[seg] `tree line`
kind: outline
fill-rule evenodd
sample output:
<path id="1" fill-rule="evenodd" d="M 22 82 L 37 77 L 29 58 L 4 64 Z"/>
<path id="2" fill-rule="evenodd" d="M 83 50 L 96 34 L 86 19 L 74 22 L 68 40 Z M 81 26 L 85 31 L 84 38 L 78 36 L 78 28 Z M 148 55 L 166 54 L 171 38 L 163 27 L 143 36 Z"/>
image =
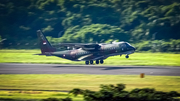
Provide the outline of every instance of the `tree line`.
<path id="1" fill-rule="evenodd" d="M 108 84 L 106 85 L 100 85 L 100 90 L 98 91 L 84 90 L 77 88 L 74 89 L 69 92 L 70 93 L 74 94 L 74 96 L 81 95 L 83 95 L 84 100 L 87 101 L 178 101 L 178 99 L 176 97 L 180 96 L 180 94 L 175 91 L 168 92 L 156 91 L 155 89 L 147 88 L 141 88 L 143 89 L 136 88 L 131 91 L 127 91 L 123 90 L 127 87 L 125 87 L 125 84 L 118 84 L 114 85 L 112 84 Z"/>
<path id="2" fill-rule="evenodd" d="M 139 0 L 21 0 L 23 1 L 15 0 L 1 0 L 0 3 L 0 33 L 1 39 L 7 39 L 4 41 L 5 45 L 3 46 L 9 46 L 5 43 L 12 43 L 27 42 L 36 41 L 37 37 L 36 34 L 36 30 L 41 29 L 47 36 L 51 36 L 59 41 L 56 42 L 79 42 L 84 43 L 91 42 L 96 42 L 100 43 L 104 42 L 108 42 L 112 40 L 125 41 L 136 43 L 141 42 L 139 41 L 162 40 L 168 41 L 171 39 L 180 39 L 180 1 L 178 0 Z"/>
<path id="3" fill-rule="evenodd" d="M 92 91 L 87 89 L 85 90 L 77 88 L 75 88 L 69 91 L 69 95 L 68 97 L 64 98 L 48 98 L 40 100 L 41 101 L 73 101 L 71 97 L 69 96 L 73 95 L 75 96 L 75 97 L 79 95 L 83 95 L 83 100 L 86 101 L 179 101 L 179 99 L 180 93 L 179 93 L 175 91 L 166 92 L 158 91 L 154 90 L 156 89 L 150 88 L 140 88 L 142 89 L 136 88 L 130 91 L 126 91 L 125 88 L 126 88 L 125 84 L 120 84 L 112 85 L 114 84 L 109 84 L 103 85 L 103 83 L 100 87 L 99 91 Z M 38 101 L 35 99 L 26 100 L 18 99 L 12 99 L 0 98 L 1 100 L 6 101 Z"/>

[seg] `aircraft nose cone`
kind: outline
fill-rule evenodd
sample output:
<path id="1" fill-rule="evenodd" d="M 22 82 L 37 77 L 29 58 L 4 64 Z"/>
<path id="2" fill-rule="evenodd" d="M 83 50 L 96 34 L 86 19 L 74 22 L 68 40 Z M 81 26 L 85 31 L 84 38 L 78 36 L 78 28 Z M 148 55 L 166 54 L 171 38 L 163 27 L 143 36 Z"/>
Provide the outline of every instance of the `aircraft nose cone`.
<path id="1" fill-rule="evenodd" d="M 135 51 L 136 49 L 136 48 L 132 46 L 131 49 Z"/>

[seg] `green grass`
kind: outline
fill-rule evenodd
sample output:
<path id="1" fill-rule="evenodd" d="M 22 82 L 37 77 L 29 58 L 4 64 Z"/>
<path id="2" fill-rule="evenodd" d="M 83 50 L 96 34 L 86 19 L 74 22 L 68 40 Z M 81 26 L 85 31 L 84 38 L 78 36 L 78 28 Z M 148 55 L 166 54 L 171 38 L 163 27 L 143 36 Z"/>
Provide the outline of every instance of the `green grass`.
<path id="1" fill-rule="evenodd" d="M 140 78 L 139 75 L 95 75 L 75 74 L 52 74 L 54 75 L 48 74 L 1 74 L 0 77 L 0 89 L 11 89 L 30 90 L 53 90 L 68 91 L 74 89 L 72 88 L 77 88 L 94 90 L 98 90 L 100 84 L 116 84 L 121 83 L 126 84 L 126 90 L 130 90 L 136 88 L 142 88 L 146 87 L 151 88 L 156 88 L 157 90 L 164 91 L 170 91 L 174 90 L 180 92 L 180 76 L 150 76 L 146 75 L 145 78 Z"/>
<path id="2" fill-rule="evenodd" d="M 159 91 L 163 91 L 167 92 L 172 91 L 176 91 L 180 93 L 180 76 L 151 76 L 145 75 L 145 78 L 140 78 L 140 76 L 138 75 L 95 75 L 75 74 L 53 74 L 55 75 L 47 74 L 1 74 L 0 77 L 0 90 L 1 88 L 0 94 L 0 98 L 4 98 L 23 99 L 42 99 L 51 97 L 58 98 L 66 98 L 67 96 L 72 97 L 70 98 L 74 97 L 71 95 L 69 96 L 67 93 L 58 91 L 67 91 L 71 90 L 75 88 L 87 89 L 95 91 L 99 90 L 99 85 L 102 84 L 118 84 L 122 83 L 127 85 L 125 90 L 129 91 L 135 88 L 154 88 Z M 74 101 L 82 101 L 82 96 L 78 96 L 78 97 L 73 98 Z M 8 91 L 2 91 L 2 89 L 6 89 Z M 44 90 L 50 90 L 48 91 L 42 91 Z M 13 89 L 17 89 L 13 91 L 12 92 Z M 55 90 L 59 92 L 57 92 L 53 91 Z"/>
<path id="3" fill-rule="evenodd" d="M 124 54 L 122 57 L 118 56 L 110 57 L 107 59 L 106 59 L 104 64 L 102 65 L 142 65 L 159 66 L 180 66 L 180 54 L 166 53 L 133 53 L 135 54 L 131 54 L 129 59 L 126 59 L 124 56 Z M 53 56 L 46 56 L 32 55 L 35 54 L 40 53 L 40 50 L 0 50 L 0 63 L 38 63 L 55 64 L 84 64 L 84 62 L 83 61 L 79 62 L 76 62 L 60 58 Z"/>
<path id="4" fill-rule="evenodd" d="M 23 90 L 15 91 L 2 91 L 4 90 L 0 91 L 0 98 L 4 98 L 8 99 L 6 98 L 13 99 L 18 99 L 23 100 L 27 99 L 26 100 L 30 99 L 34 99 L 38 100 L 50 98 L 64 98 L 69 97 L 73 99 L 73 101 L 83 101 L 83 99 L 82 95 L 80 95 L 76 97 L 75 97 L 71 94 L 66 93 L 68 92 L 58 92 L 42 91 L 21 91 Z"/>

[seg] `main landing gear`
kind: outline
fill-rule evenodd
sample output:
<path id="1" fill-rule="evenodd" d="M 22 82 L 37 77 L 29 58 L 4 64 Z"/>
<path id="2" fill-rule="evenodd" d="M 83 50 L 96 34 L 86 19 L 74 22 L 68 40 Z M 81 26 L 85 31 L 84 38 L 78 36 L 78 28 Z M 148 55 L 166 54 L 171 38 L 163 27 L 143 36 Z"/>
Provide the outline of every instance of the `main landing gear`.
<path id="1" fill-rule="evenodd" d="M 102 60 L 96 60 L 95 63 L 97 64 L 101 63 L 102 64 L 105 62 Z M 85 64 L 87 65 L 90 64 L 88 63 L 93 64 L 93 60 L 89 60 L 91 61 L 85 61 Z"/>

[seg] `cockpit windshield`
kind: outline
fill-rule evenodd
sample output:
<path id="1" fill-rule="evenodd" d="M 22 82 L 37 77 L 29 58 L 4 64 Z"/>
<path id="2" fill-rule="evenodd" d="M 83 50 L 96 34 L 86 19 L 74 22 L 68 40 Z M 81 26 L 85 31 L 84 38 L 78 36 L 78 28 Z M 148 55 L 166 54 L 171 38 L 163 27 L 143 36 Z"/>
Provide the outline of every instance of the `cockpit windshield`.
<path id="1" fill-rule="evenodd" d="M 122 42 L 118 44 L 120 45 L 119 46 L 122 51 L 131 51 L 131 50 L 135 51 L 135 48 L 127 42 Z"/>
<path id="2" fill-rule="evenodd" d="M 132 46 L 127 42 L 125 42 L 126 47 L 127 46 Z"/>

